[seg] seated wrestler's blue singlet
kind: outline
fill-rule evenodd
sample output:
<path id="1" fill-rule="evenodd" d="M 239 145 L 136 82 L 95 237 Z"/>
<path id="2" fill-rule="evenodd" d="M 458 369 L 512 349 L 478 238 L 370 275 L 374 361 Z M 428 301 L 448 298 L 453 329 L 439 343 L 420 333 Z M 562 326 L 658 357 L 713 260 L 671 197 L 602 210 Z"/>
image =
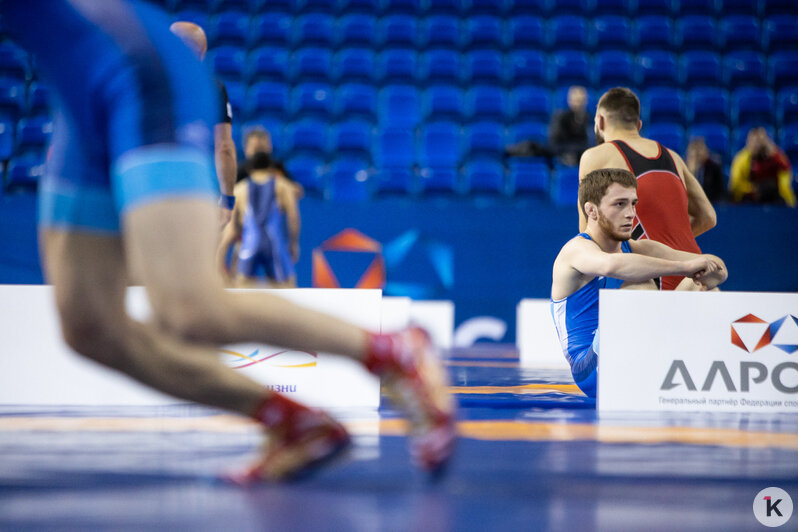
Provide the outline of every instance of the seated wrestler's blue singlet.
<path id="1" fill-rule="evenodd" d="M 216 96 L 208 71 L 169 29 L 170 20 L 162 11 L 144 2 L 115 0 L 4 0 L 0 5 L 5 30 L 34 57 L 37 71 L 54 90 L 56 123 L 45 174 L 39 184 L 39 222 L 42 227 L 118 234 L 121 214 L 138 205 L 158 199 L 191 196 L 212 199 L 219 194 L 212 167 L 212 126 L 215 122 Z"/>
<path id="2" fill-rule="evenodd" d="M 238 272 L 248 277 L 258 277 L 261 273 L 274 282 L 284 282 L 292 278 L 295 274 L 287 243 L 287 234 L 284 213 L 280 210 L 276 193 L 276 179 L 260 184 L 248 179 L 248 204 L 245 209 L 242 234 L 242 241 L 238 257 Z"/>
<path id="3" fill-rule="evenodd" d="M 564 354 L 570 365 L 574 381 L 585 394 L 591 397 L 596 397 L 598 353 L 599 289 L 619 289 L 624 281 L 609 277 L 597 276 L 575 292 L 560 300 L 552 300 L 551 309 L 558 335 Z M 631 253 L 630 243 L 627 241 L 622 243 L 622 253 Z M 586 233 L 580 233 L 576 238 L 593 239 Z"/>

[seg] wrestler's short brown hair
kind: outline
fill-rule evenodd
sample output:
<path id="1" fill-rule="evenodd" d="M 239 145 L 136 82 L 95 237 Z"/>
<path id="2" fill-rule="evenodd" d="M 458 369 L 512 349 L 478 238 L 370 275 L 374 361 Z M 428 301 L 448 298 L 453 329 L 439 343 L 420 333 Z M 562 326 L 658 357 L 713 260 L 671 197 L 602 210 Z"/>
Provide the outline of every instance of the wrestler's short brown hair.
<path id="1" fill-rule="evenodd" d="M 615 124 L 636 128 L 640 118 L 640 101 L 633 91 L 624 87 L 617 87 L 609 90 L 603 94 L 598 103 L 598 108 L 603 110 L 608 120 Z"/>
<path id="2" fill-rule="evenodd" d="M 623 169 L 599 169 L 589 173 L 581 180 L 578 191 L 579 205 L 586 217 L 585 203 L 590 202 L 599 205 L 602 199 L 606 194 L 607 190 L 613 183 L 617 183 L 626 188 L 637 188 L 637 180 L 634 174 L 627 170 Z"/>

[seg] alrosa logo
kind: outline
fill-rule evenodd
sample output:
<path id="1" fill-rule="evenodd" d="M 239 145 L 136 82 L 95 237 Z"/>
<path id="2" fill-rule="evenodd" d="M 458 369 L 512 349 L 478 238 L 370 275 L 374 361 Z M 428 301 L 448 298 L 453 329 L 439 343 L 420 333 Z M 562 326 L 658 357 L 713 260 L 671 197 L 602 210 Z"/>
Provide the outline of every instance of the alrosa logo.
<path id="1" fill-rule="evenodd" d="M 234 358 L 227 364 L 234 369 L 241 369 L 263 363 L 266 363 L 272 367 L 285 368 L 305 368 L 316 367 L 318 355 L 316 352 L 306 351 L 290 351 L 286 350 L 273 353 L 265 352 L 261 353 L 260 349 L 256 349 L 248 355 L 229 350 L 219 350 L 224 354 L 229 355 Z M 311 361 L 306 361 L 309 356 Z"/>
<path id="2" fill-rule="evenodd" d="M 710 391 L 717 380 L 721 381 L 728 392 L 736 392 L 749 392 L 752 384 L 764 383 L 769 379 L 773 387 L 780 392 L 790 394 L 798 394 L 798 362 L 789 361 L 780 363 L 771 368 L 758 361 L 738 361 L 739 367 L 734 373 L 740 377 L 736 383 L 726 361 L 714 360 L 706 373 L 700 391 Z M 798 319 L 793 315 L 786 315 L 773 322 L 768 322 L 752 314 L 748 314 L 731 323 L 731 343 L 748 353 L 752 353 L 770 344 L 790 355 L 798 351 Z M 683 385 L 689 391 L 698 391 L 697 386 L 684 360 L 677 360 L 672 362 L 660 388 L 663 392 Z"/>
<path id="3" fill-rule="evenodd" d="M 731 343 L 749 353 L 754 352 L 766 346 L 771 345 L 789 354 L 795 353 L 798 349 L 798 336 L 794 333 L 798 332 L 798 318 L 793 315 L 786 315 L 773 322 L 768 322 L 750 313 L 731 323 Z M 781 340 L 775 338 L 785 325 Z"/>

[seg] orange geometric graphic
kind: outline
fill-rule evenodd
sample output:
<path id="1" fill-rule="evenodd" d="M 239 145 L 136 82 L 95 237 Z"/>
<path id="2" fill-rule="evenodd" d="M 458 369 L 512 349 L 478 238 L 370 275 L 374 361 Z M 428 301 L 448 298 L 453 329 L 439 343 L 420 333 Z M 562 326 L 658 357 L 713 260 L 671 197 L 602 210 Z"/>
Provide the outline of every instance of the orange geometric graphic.
<path id="1" fill-rule="evenodd" d="M 354 288 L 384 288 L 386 276 L 384 260 L 382 256 L 382 245 L 377 241 L 352 228 L 344 230 L 325 241 L 317 248 L 313 250 L 312 275 L 313 286 L 317 288 L 341 288 L 340 283 L 325 256 L 325 251 L 364 253 L 376 253 L 374 259 L 356 284 Z"/>

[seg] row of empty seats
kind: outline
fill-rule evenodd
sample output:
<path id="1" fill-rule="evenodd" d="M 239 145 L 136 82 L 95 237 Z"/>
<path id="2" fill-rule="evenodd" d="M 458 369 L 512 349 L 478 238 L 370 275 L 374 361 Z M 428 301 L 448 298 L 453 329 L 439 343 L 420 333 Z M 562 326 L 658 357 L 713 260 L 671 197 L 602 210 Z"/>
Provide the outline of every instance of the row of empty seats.
<path id="1" fill-rule="evenodd" d="M 209 17 L 197 12 L 176 12 L 175 18 L 188 19 L 205 27 L 211 47 L 229 45 L 244 49 L 268 44 L 290 48 L 313 45 L 335 48 L 358 46 L 378 48 L 486 48 L 507 49 L 528 48 L 552 50 L 571 49 L 589 50 L 622 49 L 626 51 L 641 49 L 662 49 L 673 51 L 700 49 L 719 51 L 742 49 L 772 51 L 793 50 L 798 34 L 795 15 L 777 15 L 761 21 L 756 17 L 741 15 L 729 15 L 719 18 L 701 15 L 689 15 L 674 19 L 657 15 L 634 18 L 612 15 L 589 18 L 579 15 L 565 15 L 549 18 L 526 15 L 505 19 L 491 15 L 478 15 L 462 19 L 454 16 L 436 15 L 420 19 L 412 15 L 398 14 L 379 18 L 362 14 L 352 14 L 339 17 L 321 13 L 313 13 L 294 16 L 276 11 L 254 16 L 239 12 L 227 12 Z"/>
<path id="2" fill-rule="evenodd" d="M 530 13 L 547 15 L 562 14 L 622 14 L 630 16 L 663 15 L 675 17 L 693 14 L 704 14 L 716 16 L 727 14 L 743 14 L 761 16 L 795 13 L 795 3 L 791 0 L 153 0 L 170 11 L 192 9 L 207 13 L 217 13 L 229 10 L 257 13 L 265 9 L 297 14 L 309 11 L 319 11 L 337 13 L 359 12 L 375 14 L 407 13 L 420 15 L 442 13 L 468 16 L 480 13 L 515 15 Z"/>

